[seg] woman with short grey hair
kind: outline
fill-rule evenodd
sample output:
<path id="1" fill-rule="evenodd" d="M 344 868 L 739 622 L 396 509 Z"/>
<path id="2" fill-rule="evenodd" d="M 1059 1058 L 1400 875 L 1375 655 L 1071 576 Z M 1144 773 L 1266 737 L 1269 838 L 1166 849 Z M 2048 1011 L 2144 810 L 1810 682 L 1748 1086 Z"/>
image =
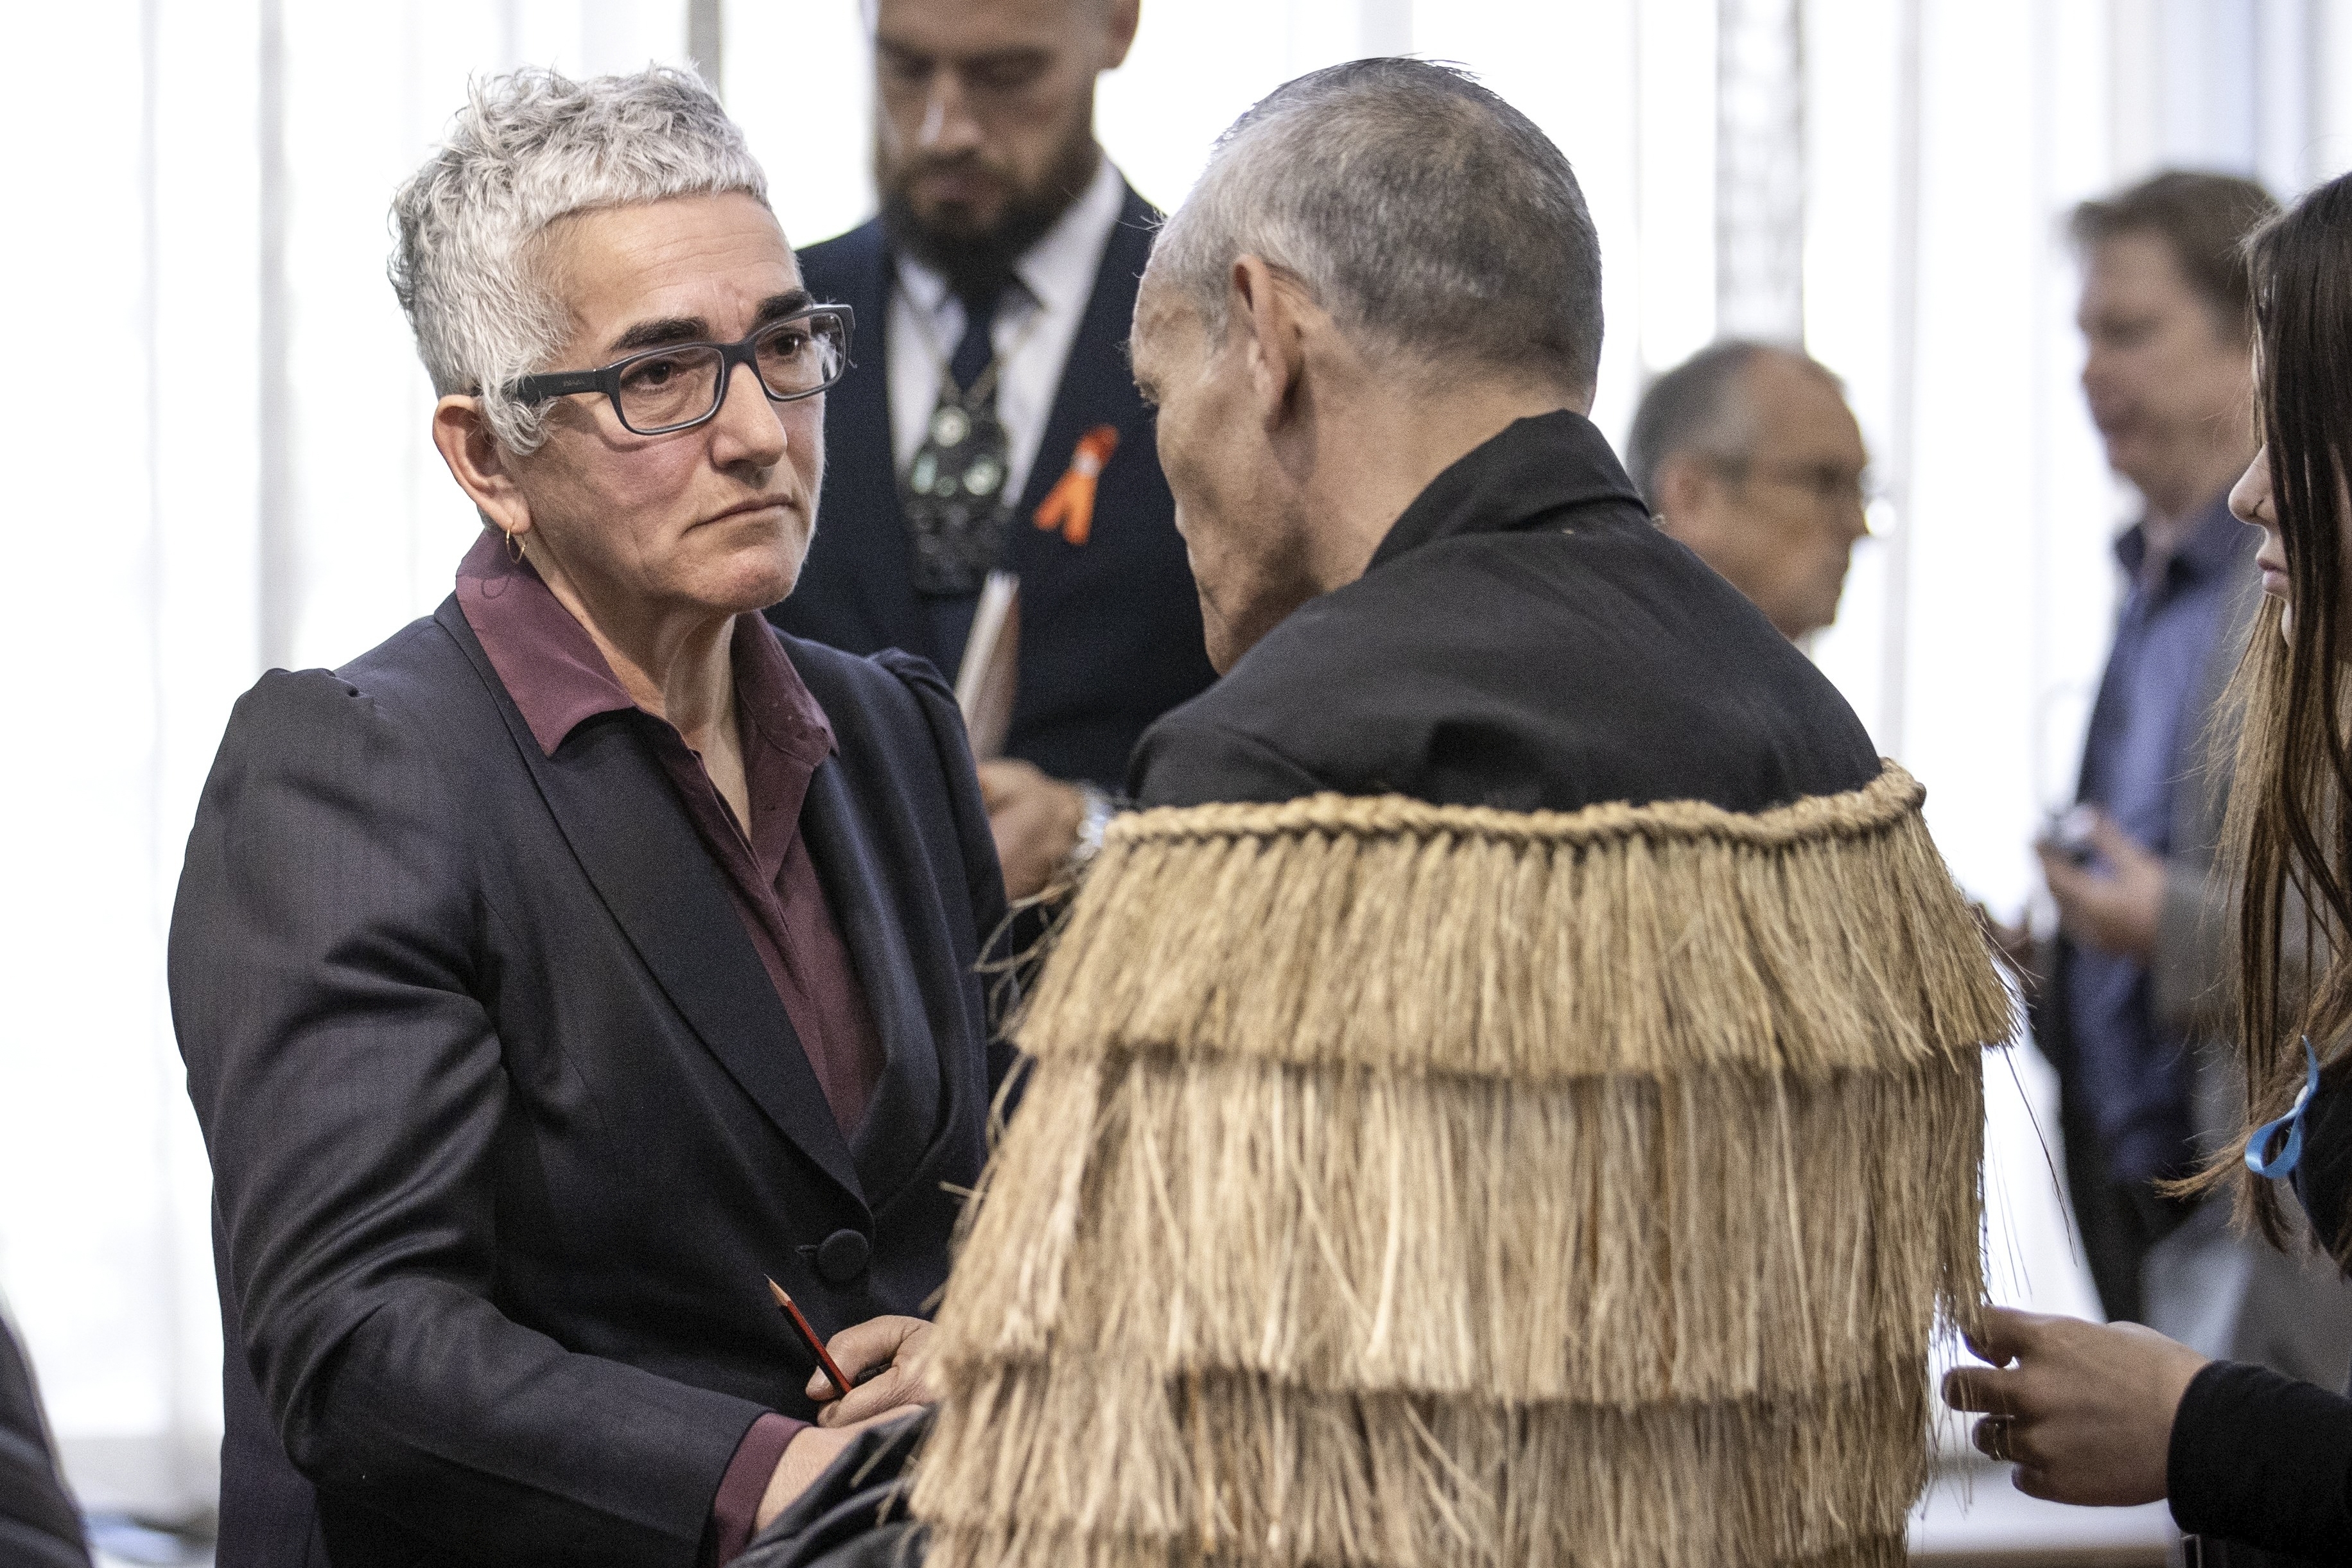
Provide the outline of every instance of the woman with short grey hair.
<path id="1" fill-rule="evenodd" d="M 824 391 L 850 369 L 851 312 L 809 297 L 741 136 L 695 78 L 657 68 L 585 82 L 528 71 L 483 84 L 398 201 L 393 279 L 434 382 L 433 439 L 486 525 L 439 609 L 336 670 L 272 671 L 238 703 L 199 807 L 171 933 L 173 1015 L 213 1163 L 227 1368 L 220 1563 L 724 1563 L 830 1458 L 854 1424 L 809 1425 L 839 1394 L 771 1300 L 772 1278 L 819 1332 L 919 1312 L 944 1278 L 956 1198 L 978 1178 L 987 1107 L 1005 1071 L 975 967 L 1005 910 L 992 846 L 952 696 L 928 667 L 895 652 L 860 659 L 774 633 L 759 612 L 791 592 L 816 520 Z M 889 1332 L 866 1331 L 856 1360 L 887 1362 Z"/>

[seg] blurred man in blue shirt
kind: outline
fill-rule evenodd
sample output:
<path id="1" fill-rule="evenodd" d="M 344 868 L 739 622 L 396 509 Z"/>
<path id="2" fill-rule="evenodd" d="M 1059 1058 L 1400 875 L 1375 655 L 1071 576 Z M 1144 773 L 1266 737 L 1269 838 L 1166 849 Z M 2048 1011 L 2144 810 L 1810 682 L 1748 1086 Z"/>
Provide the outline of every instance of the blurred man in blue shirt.
<path id="1" fill-rule="evenodd" d="M 2226 1199 L 2200 1204 L 2164 1196 L 2158 1184 L 2191 1173 L 2231 1122 L 2233 1090 L 2221 1050 L 2230 900 L 2212 873 L 2223 783 L 2209 769 L 2211 722 L 2259 589 L 2254 534 L 2230 516 L 2225 494 L 2256 447 L 2251 396 L 2248 279 L 2239 241 L 2277 207 L 2258 184 L 2231 176 L 2174 172 L 2077 208 L 2072 227 L 2084 264 L 2079 320 L 2087 345 L 2082 384 L 2111 466 L 2141 493 L 2143 514 L 2115 545 L 2126 581 L 2114 642 L 2085 738 L 2076 811 L 2040 852 L 2061 925 L 2036 997 L 2036 1038 L 2059 1072 L 2069 1186 L 2087 1262 L 2108 1317 L 2147 1322 L 2211 1354 L 2262 1362 L 2324 1384 L 2340 1382 L 2352 1344 L 2352 1300 L 2339 1282 L 2228 1229 Z"/>

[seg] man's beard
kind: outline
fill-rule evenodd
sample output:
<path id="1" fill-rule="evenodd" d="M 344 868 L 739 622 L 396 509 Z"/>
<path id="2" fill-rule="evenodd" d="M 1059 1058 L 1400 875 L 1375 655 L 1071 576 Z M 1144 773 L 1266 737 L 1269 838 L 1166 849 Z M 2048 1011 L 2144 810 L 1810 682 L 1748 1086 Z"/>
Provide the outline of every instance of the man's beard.
<path id="1" fill-rule="evenodd" d="M 1065 142 L 1044 177 L 1034 187 L 1013 189 L 991 226 L 982 230 L 960 222 L 928 219 L 917 212 L 907 193 L 916 176 L 929 167 L 919 155 L 895 171 L 884 168 L 877 142 L 876 181 L 881 194 L 881 216 L 886 239 L 893 249 L 940 272 L 959 298 L 992 298 L 1013 279 L 1015 263 L 1071 206 L 1093 176 L 1097 153 L 1087 123 L 1081 120 L 1076 135 Z"/>

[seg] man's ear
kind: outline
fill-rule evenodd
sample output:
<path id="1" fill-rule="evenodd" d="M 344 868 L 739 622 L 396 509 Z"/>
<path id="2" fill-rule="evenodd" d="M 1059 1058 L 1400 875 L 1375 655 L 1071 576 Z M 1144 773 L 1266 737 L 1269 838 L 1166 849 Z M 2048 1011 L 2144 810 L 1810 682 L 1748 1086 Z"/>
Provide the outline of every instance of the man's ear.
<path id="1" fill-rule="evenodd" d="M 1105 57 L 1099 69 L 1115 69 L 1124 64 L 1139 28 L 1140 0 L 1107 0 L 1106 27 L 1107 31 Z"/>
<path id="2" fill-rule="evenodd" d="M 1245 337 L 1242 343 L 1264 422 L 1270 427 L 1281 423 L 1290 410 L 1306 363 L 1303 326 L 1297 290 L 1261 257 L 1246 253 L 1234 260 L 1229 272 L 1228 319 Z"/>
<path id="3" fill-rule="evenodd" d="M 529 533 L 531 524 L 529 503 L 516 483 L 509 467 L 510 456 L 497 441 L 477 397 L 453 394 L 440 398 L 434 410 L 431 426 L 432 437 L 455 479 L 468 495 L 488 524 L 515 537 Z"/>
<path id="4" fill-rule="evenodd" d="M 1670 534 L 1685 540 L 1711 516 L 1722 488 L 1721 474 L 1712 460 L 1698 452 L 1685 450 L 1673 454 L 1658 465 L 1648 501 L 1653 513 L 1660 519 Z"/>

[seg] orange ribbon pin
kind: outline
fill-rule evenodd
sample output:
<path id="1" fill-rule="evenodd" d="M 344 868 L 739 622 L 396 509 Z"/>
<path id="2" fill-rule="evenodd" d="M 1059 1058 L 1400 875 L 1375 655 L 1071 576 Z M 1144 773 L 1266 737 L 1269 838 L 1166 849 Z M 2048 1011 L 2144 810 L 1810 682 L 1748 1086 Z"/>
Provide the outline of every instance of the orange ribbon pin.
<path id="1" fill-rule="evenodd" d="M 1087 430 L 1077 442 L 1069 467 L 1042 501 L 1034 517 L 1035 527 L 1046 531 L 1058 530 L 1071 545 L 1085 545 L 1089 539 L 1098 477 L 1118 446 L 1119 433 L 1114 426 L 1101 425 Z"/>

